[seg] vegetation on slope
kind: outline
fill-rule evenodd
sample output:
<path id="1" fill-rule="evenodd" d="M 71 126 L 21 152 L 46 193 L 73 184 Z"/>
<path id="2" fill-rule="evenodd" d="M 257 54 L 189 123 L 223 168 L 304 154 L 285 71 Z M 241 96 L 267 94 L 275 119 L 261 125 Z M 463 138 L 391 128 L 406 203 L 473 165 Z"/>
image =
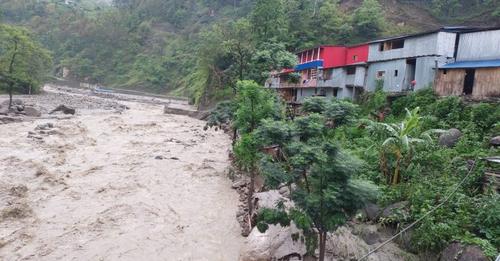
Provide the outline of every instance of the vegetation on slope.
<path id="1" fill-rule="evenodd" d="M 481 247 L 486 255 L 493 259 L 500 249 L 500 232 L 498 225 L 500 221 L 499 196 L 488 184 L 483 188 L 483 178 L 485 167 L 484 157 L 498 155 L 500 149 L 490 146 L 489 139 L 500 134 L 500 107 L 488 103 L 468 104 L 455 97 L 438 99 L 430 88 L 396 100 L 391 104 L 386 104 L 385 94 L 379 90 L 365 99 L 369 101 L 359 105 L 346 101 L 313 97 L 305 101 L 299 116 L 286 115 L 280 101 L 270 94 L 261 98 L 268 102 L 273 99 L 276 106 L 266 106 L 267 110 L 282 113 L 259 114 L 260 123 L 257 129 L 240 128 L 239 120 L 242 115 L 234 112 L 248 106 L 240 102 L 249 92 L 239 92 L 233 106 L 226 103 L 212 114 L 209 126 L 224 124 L 234 126 L 241 135 L 235 146 L 236 163 L 251 162 L 251 175 L 263 175 L 266 189 L 275 189 L 286 184 L 291 190 L 291 197 L 295 202 L 296 207 L 288 211 L 279 205 L 273 210 L 264 210 L 254 224 L 262 231 L 267 229 L 267 224 L 280 224 L 287 227 L 293 220 L 305 233 L 310 252 L 314 252 L 319 241 L 321 247 L 325 231 L 333 231 L 352 217 L 355 210 L 372 195 L 373 183 L 377 184 L 380 192 L 377 203 L 383 207 L 399 202 L 407 202 L 407 206 L 377 220 L 381 224 L 401 229 L 424 215 L 441 203 L 445 204 L 411 229 L 411 243 L 408 250 L 417 253 L 428 253 L 434 256 L 451 242 L 456 241 Z M 432 130 L 458 128 L 464 134 L 454 146 L 448 147 L 437 144 L 438 132 Z M 380 118 L 372 118 L 372 111 L 382 107 L 390 108 L 392 112 L 382 123 Z M 463 183 L 449 201 L 444 200 L 464 178 Z M 268 147 L 278 148 L 279 153 L 270 155 L 264 153 Z M 256 83 L 241 82 L 247 88 L 252 88 Z"/>

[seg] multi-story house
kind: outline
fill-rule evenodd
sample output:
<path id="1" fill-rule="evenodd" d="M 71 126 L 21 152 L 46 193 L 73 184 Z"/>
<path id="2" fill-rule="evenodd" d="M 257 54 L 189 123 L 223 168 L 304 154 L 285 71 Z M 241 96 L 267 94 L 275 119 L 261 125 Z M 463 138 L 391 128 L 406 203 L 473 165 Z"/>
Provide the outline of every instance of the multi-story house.
<path id="1" fill-rule="evenodd" d="M 374 91 L 378 83 L 382 85 L 384 91 L 392 93 L 398 93 L 430 87 L 434 81 L 437 69 L 441 66 L 454 59 L 458 45 L 457 37 L 458 33 L 470 30 L 464 27 L 445 27 L 437 30 L 410 35 L 390 38 L 373 41 L 369 43 L 369 54 L 368 61 L 369 67 L 366 82 L 366 88 L 370 91 Z"/>
<path id="2" fill-rule="evenodd" d="M 277 89 L 284 99 L 291 102 L 301 102 L 305 97 L 317 96 L 346 98 L 353 98 L 358 94 L 362 92 L 366 70 L 366 64 L 368 57 L 368 45 L 360 45 L 351 47 L 339 46 L 330 46 L 326 45 L 302 51 L 297 54 L 298 64 L 294 69 L 285 69 L 278 73 L 274 73 L 272 78 L 268 80 L 268 87 Z"/>
<path id="3" fill-rule="evenodd" d="M 374 91 L 378 85 L 386 92 L 399 95 L 412 91 L 433 86 L 439 95 L 454 95 L 469 94 L 475 98 L 496 97 L 500 96 L 500 28 L 483 29 L 468 27 L 444 27 L 436 30 L 410 35 L 388 38 L 352 46 L 340 46 L 324 45 L 297 53 L 298 65 L 292 69 L 287 69 L 273 75 L 267 83 L 268 87 L 276 89 L 286 101 L 300 103 L 305 97 L 319 96 L 356 99 L 365 91 Z"/>
<path id="4" fill-rule="evenodd" d="M 457 95 L 465 95 L 475 99 L 500 98 L 500 28 L 491 28 L 460 34 L 458 40 L 458 46 L 456 56 L 456 61 L 440 66 L 435 80 L 434 87 L 436 93 L 442 96 Z"/>

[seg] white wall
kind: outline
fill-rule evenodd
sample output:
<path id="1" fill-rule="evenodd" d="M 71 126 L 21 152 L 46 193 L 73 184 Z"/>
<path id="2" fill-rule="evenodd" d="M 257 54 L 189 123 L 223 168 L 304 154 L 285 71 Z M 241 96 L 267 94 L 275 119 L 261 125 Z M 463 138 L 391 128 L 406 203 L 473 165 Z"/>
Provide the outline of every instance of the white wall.
<path id="1" fill-rule="evenodd" d="M 457 61 L 483 60 L 500 59 L 500 30 L 493 30 L 491 31 L 487 31 L 471 33 L 462 34 L 460 37 L 459 49 L 458 50 Z"/>
<path id="2" fill-rule="evenodd" d="M 453 57 L 456 35 L 455 33 L 439 32 L 436 33 L 405 39 L 404 48 L 384 51 L 379 50 L 380 43 L 374 43 L 369 45 L 369 55 L 368 62 L 388 60 L 424 56 L 439 55 L 449 57 Z"/>

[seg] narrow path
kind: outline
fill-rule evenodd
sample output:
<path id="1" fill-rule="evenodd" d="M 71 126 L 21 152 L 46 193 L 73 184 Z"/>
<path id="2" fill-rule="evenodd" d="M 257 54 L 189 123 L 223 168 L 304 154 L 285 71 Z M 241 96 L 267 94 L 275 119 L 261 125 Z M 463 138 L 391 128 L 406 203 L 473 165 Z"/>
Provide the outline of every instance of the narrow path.
<path id="1" fill-rule="evenodd" d="M 230 143 L 228 137 L 221 132 L 203 131 L 203 122 L 182 116 L 162 114 L 162 107 L 150 104 L 128 103 L 129 109 L 120 114 L 108 111 L 94 110 L 80 110 L 76 116 L 69 119 L 57 120 L 50 119 L 4 125 L 0 125 L 0 248 L 0 260 L 226 260 L 231 261 L 238 260 L 239 251 L 243 242 L 235 216 L 239 197 L 232 189 L 225 173 L 228 164 L 227 153 Z M 53 123 L 54 127 L 43 131 L 35 130 L 36 125 Z"/>

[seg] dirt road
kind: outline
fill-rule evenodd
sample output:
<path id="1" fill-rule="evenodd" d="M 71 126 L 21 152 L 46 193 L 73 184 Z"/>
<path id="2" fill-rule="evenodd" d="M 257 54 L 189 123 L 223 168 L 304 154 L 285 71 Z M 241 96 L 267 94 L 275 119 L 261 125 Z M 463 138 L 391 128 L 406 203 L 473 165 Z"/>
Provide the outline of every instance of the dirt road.
<path id="1" fill-rule="evenodd" d="M 0 125 L 0 260 L 226 260 L 231 261 L 238 260 L 239 251 L 243 241 L 235 215 L 239 199 L 225 173 L 228 164 L 227 153 L 230 143 L 228 137 L 221 132 L 203 131 L 203 122 L 183 116 L 164 115 L 159 105 L 128 102 L 129 109 L 120 113 L 112 110 L 88 109 L 79 109 L 74 117 L 55 119 L 40 119 L 35 121 Z"/>

